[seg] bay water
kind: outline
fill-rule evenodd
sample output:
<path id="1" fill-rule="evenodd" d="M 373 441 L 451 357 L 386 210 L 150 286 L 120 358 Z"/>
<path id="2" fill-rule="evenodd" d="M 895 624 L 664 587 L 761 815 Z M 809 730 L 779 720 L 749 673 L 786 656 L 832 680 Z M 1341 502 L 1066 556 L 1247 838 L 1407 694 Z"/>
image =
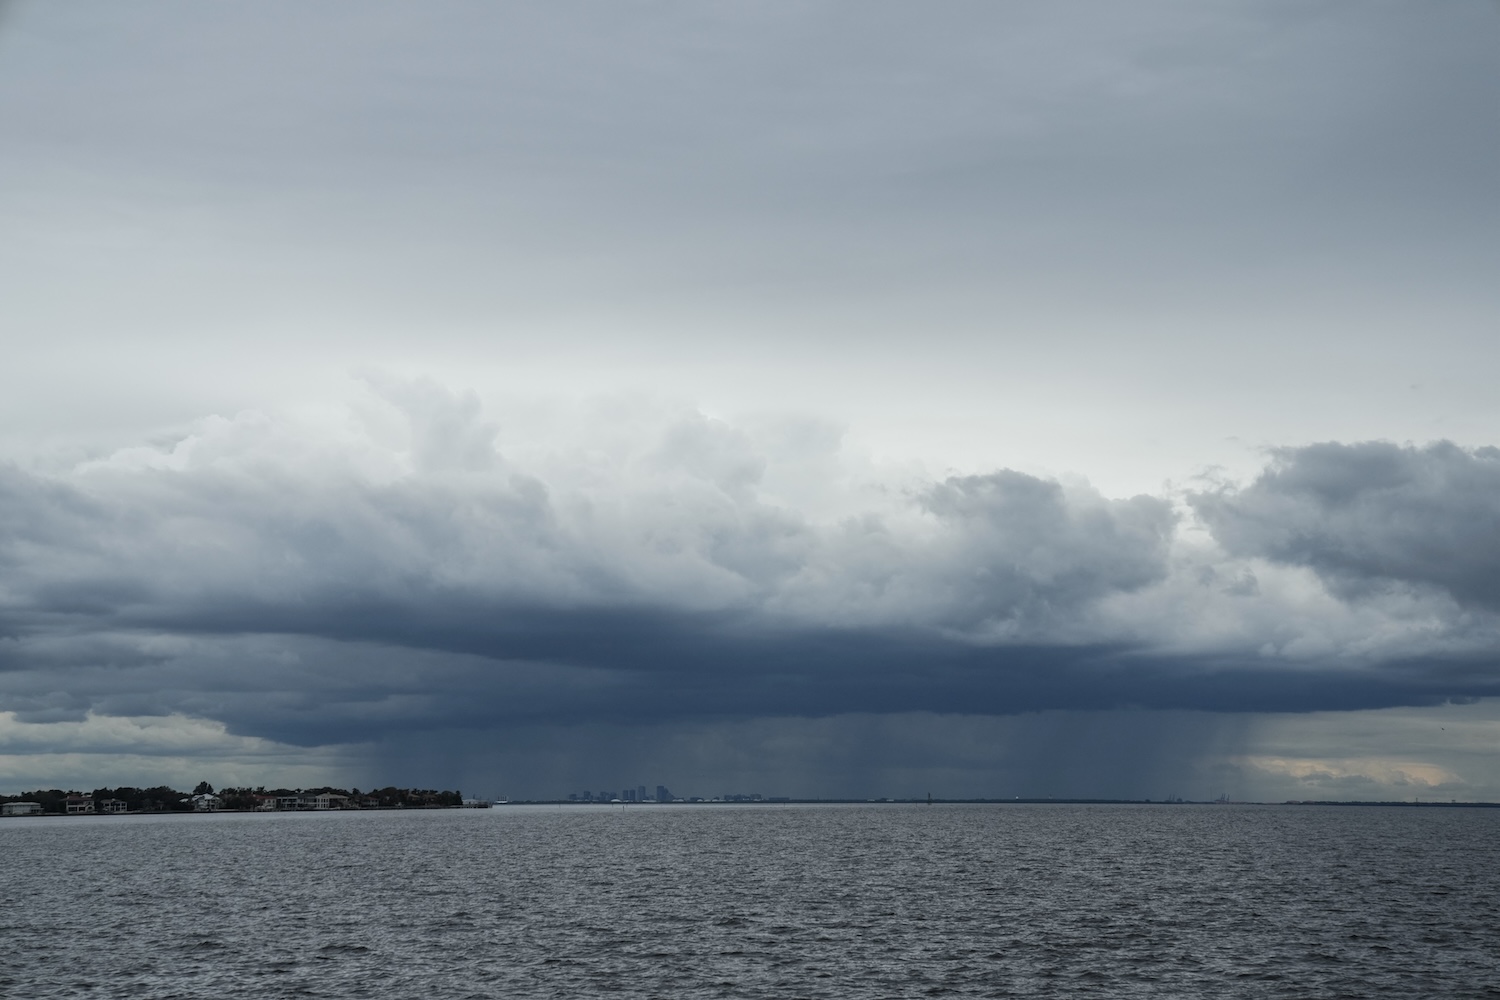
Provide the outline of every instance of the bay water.
<path id="1" fill-rule="evenodd" d="M 1500 997 L 1500 809 L 1193 805 L 764 805 L 501 806 L 491 810 L 17 818 L 0 820 L 0 997 L 226 997 L 426 998 L 555 997 Z"/>

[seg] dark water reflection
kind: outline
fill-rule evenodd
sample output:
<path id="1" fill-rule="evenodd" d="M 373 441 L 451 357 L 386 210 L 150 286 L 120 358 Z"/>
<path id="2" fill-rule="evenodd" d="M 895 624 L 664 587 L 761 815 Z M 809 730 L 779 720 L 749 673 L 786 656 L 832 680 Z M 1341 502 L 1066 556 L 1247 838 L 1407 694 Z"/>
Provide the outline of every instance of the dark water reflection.
<path id="1" fill-rule="evenodd" d="M 0 823 L 0 995 L 20 997 L 579 997 L 1237 996 L 1500 997 L 1500 810 L 1225 806 L 792 806 L 509 807 L 488 811 L 6 820 Z"/>

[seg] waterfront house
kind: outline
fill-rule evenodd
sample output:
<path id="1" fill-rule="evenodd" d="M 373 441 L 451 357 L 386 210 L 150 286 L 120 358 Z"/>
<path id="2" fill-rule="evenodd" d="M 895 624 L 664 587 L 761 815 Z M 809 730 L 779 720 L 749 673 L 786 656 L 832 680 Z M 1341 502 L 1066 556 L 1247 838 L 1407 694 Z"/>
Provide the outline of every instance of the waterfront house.
<path id="1" fill-rule="evenodd" d="M 22 801 L 0 803 L 0 817 L 40 815 L 43 813 L 43 807 L 38 802 Z"/>

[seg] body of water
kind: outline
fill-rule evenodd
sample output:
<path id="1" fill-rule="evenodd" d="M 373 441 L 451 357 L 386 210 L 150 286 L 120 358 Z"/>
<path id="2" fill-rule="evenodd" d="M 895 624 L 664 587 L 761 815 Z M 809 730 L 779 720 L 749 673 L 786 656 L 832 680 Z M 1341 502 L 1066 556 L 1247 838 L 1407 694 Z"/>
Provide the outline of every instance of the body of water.
<path id="1" fill-rule="evenodd" d="M 937 805 L 506 807 L 485 811 L 29 818 L 0 820 L 0 996 L 11 997 L 870 997 L 1500 997 L 1500 810 L 1261 806 Z"/>

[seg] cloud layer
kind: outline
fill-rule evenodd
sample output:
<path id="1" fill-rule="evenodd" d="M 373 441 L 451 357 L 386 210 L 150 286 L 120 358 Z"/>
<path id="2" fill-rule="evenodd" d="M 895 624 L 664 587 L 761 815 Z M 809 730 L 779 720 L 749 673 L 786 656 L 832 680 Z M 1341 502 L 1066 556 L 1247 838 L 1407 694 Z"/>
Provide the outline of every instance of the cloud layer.
<path id="1" fill-rule="evenodd" d="M 173 441 L 123 449 L 58 470 L 0 468 L 1 704 L 22 724 L 175 714 L 219 721 L 233 734 L 299 745 L 367 744 L 405 734 L 604 722 L 624 725 L 919 712 L 982 715 L 1131 708 L 1277 713 L 1428 704 L 1500 693 L 1493 657 L 1497 453 L 1454 446 L 1320 445 L 1281 451 L 1257 481 L 1184 497 L 1107 498 L 1081 481 L 1067 484 L 1010 471 L 938 478 L 881 474 L 815 425 L 750 429 L 679 409 L 620 403 L 606 428 L 585 419 L 568 435 L 508 445 L 476 397 L 432 384 L 375 378 L 365 407 L 332 421 L 251 412 L 207 420 Z M 819 497 L 804 510 L 773 493 Z"/>

